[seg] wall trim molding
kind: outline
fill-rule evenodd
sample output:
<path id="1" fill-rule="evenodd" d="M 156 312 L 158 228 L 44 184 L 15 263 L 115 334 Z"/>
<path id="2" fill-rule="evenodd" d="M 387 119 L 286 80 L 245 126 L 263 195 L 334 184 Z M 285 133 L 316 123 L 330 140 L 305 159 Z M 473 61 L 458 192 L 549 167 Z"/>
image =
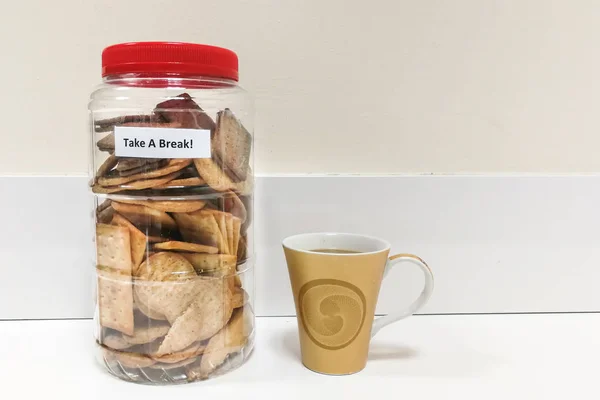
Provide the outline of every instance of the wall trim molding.
<path id="1" fill-rule="evenodd" d="M 273 174 L 258 175 L 255 205 L 255 243 L 257 263 L 255 267 L 255 306 L 258 316 L 294 315 L 294 311 L 280 240 L 290 234 L 309 231 L 347 231 L 382 236 L 393 244 L 392 252 L 413 252 L 424 258 L 433 268 L 436 278 L 435 292 L 423 314 L 467 313 L 570 312 L 600 311 L 600 267 L 600 174 L 533 175 L 529 174 L 467 175 Z M 5 213 L 0 231 L 0 319 L 32 319 L 87 318 L 92 316 L 92 271 L 91 214 L 92 198 L 86 189 L 87 177 L 82 175 L 64 176 L 0 176 L 0 207 Z M 378 313 L 386 313 L 398 304 L 405 304 L 416 294 L 421 279 L 417 270 L 393 271 L 382 287 Z"/>

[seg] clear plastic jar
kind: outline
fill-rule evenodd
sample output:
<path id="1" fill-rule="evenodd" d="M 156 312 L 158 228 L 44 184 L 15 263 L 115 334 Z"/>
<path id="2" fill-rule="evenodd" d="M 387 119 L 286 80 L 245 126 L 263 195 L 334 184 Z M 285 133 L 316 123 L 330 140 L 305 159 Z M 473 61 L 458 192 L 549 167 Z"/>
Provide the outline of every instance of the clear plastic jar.
<path id="1" fill-rule="evenodd" d="M 174 384 L 206 379 L 236 368 L 246 360 L 254 346 L 253 282 L 253 193 L 252 154 L 253 106 L 248 94 L 238 85 L 237 56 L 229 50 L 195 44 L 146 42 L 111 46 L 103 51 L 103 81 L 92 94 L 89 106 L 92 139 L 91 143 L 90 186 L 94 201 L 96 293 L 95 325 L 98 358 L 109 372 L 124 380 L 152 384 Z"/>

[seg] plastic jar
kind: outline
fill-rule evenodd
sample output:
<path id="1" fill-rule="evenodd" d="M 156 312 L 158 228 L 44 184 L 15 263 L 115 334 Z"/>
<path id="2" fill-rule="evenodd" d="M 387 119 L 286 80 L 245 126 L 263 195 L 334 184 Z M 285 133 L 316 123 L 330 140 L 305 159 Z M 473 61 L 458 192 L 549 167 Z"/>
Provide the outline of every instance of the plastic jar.
<path id="1" fill-rule="evenodd" d="M 253 106 L 248 94 L 238 84 L 238 60 L 235 53 L 218 47 L 183 43 L 160 42 L 123 43 L 106 48 L 102 55 L 102 82 L 91 95 L 89 106 L 92 139 L 91 144 L 90 185 L 94 204 L 96 293 L 95 317 L 97 357 L 109 372 L 124 380 L 153 384 L 181 383 L 205 379 L 224 373 L 241 365 L 253 349 L 254 337 L 253 288 L 253 191 L 252 156 Z"/>

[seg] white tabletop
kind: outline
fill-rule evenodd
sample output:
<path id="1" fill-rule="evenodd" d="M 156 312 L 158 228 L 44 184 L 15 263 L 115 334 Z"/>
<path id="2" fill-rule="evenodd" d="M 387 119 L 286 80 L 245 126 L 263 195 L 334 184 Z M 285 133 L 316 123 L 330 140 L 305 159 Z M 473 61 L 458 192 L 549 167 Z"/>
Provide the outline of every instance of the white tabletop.
<path id="1" fill-rule="evenodd" d="M 596 383 L 600 356 L 600 314 L 547 314 L 543 315 L 480 315 L 416 316 L 382 330 L 373 340 L 368 364 L 365 370 L 355 375 L 338 377 L 316 374 L 304 368 L 300 362 L 295 318 L 258 318 L 256 349 L 244 366 L 224 376 L 208 381 L 169 387 L 144 386 L 120 381 L 102 370 L 93 357 L 92 323 L 88 320 L 63 321 L 0 321 L 0 377 L 3 399 L 22 398 L 105 399 L 169 399 L 173 396 L 195 396 L 199 399 L 369 399 L 379 398 L 402 399 L 557 399 L 562 398 L 599 399 L 600 391 Z"/>

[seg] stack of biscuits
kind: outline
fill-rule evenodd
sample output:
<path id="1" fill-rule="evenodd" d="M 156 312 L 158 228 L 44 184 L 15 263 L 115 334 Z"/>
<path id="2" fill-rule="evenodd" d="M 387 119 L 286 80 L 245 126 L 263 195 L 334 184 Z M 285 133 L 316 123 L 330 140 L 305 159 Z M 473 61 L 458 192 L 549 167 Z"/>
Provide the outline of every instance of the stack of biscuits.
<path id="1" fill-rule="evenodd" d="M 214 121 L 187 93 L 156 105 L 152 113 L 145 115 L 131 115 L 94 121 L 97 153 L 105 155 L 97 167 L 90 187 L 96 195 L 97 304 L 99 328 L 98 341 L 104 362 L 113 373 L 134 380 L 175 379 L 196 380 L 205 379 L 235 365 L 230 361 L 251 350 L 254 318 L 244 280 L 251 257 L 248 232 L 251 221 L 253 181 L 250 167 L 251 135 L 230 109 L 218 111 Z M 120 157 L 115 152 L 114 130 L 115 126 L 160 127 L 211 130 L 211 159 L 163 159 Z"/>

